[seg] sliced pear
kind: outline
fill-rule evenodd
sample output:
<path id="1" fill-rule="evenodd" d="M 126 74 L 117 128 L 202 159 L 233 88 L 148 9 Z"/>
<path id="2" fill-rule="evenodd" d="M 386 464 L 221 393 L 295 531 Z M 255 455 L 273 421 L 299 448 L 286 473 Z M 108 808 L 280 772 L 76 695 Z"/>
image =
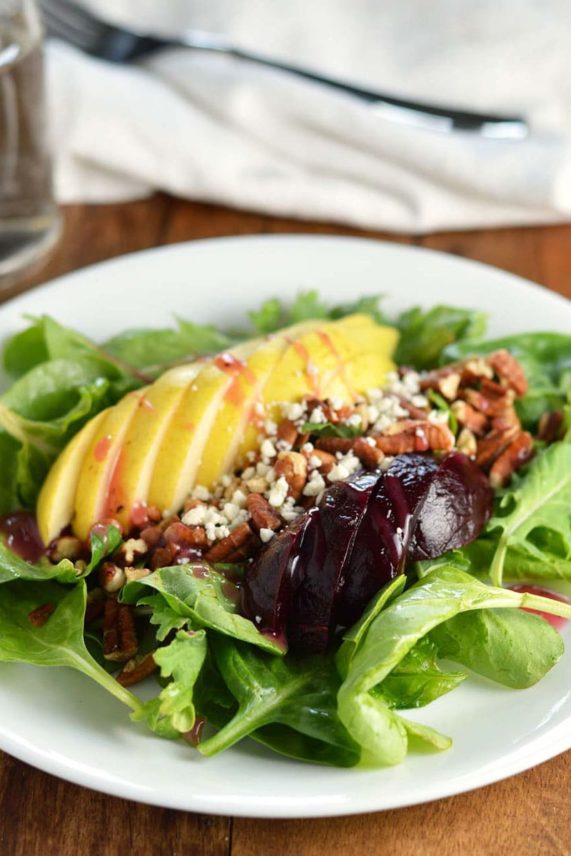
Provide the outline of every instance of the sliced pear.
<path id="1" fill-rule="evenodd" d="M 42 540 L 47 546 L 68 525 L 73 515 L 76 490 L 84 457 L 109 410 L 105 410 L 89 421 L 69 443 L 61 454 L 52 468 L 42 488 L 37 504 L 37 521 Z"/>
<path id="2" fill-rule="evenodd" d="M 139 401 L 138 405 L 131 419 L 122 445 L 121 456 L 121 466 L 117 474 L 114 489 L 119 507 L 111 508 L 108 502 L 107 516 L 117 519 L 126 529 L 131 525 L 133 512 L 138 505 L 146 506 L 153 471 L 162 442 L 173 415 L 185 391 L 203 367 L 203 363 L 195 362 L 169 370 L 156 381 Z"/>
<path id="3" fill-rule="evenodd" d="M 122 447 L 130 422 L 138 408 L 141 400 L 147 392 L 147 387 L 127 394 L 121 401 L 107 411 L 104 418 L 100 423 L 85 453 L 78 481 L 75 500 L 75 514 L 72 521 L 73 528 L 78 537 L 86 539 L 93 524 L 112 515 L 109 511 L 114 509 L 121 504 L 119 489 L 122 466 Z"/>

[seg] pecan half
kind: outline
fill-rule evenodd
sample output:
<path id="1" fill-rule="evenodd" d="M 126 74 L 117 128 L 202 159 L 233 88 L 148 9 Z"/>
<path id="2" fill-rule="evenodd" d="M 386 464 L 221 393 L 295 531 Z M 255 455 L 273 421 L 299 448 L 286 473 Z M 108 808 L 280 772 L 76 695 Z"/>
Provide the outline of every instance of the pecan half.
<path id="1" fill-rule="evenodd" d="M 116 662 L 125 662 L 135 656 L 138 647 L 132 610 L 129 605 L 119 603 L 116 598 L 109 598 L 105 604 L 103 627 L 103 651 L 105 659 Z"/>
<path id="2" fill-rule="evenodd" d="M 100 584 L 105 591 L 110 594 L 116 593 L 125 584 L 125 574 L 124 569 L 111 562 L 105 562 L 100 568 L 98 574 Z"/>
<path id="3" fill-rule="evenodd" d="M 460 425 L 469 430 L 474 434 L 481 435 L 485 433 L 488 423 L 487 417 L 482 413 L 478 411 L 467 402 L 463 400 L 457 400 L 452 403 L 451 410 Z"/>
<path id="4" fill-rule="evenodd" d="M 231 531 L 227 537 L 219 541 L 212 546 L 204 556 L 205 560 L 212 563 L 216 562 L 233 561 L 236 555 L 249 548 L 252 541 L 257 542 L 257 539 L 252 530 L 248 522 L 244 522 Z"/>
<path id="5" fill-rule="evenodd" d="M 88 625 L 93 621 L 101 617 L 104 612 L 106 598 L 101 588 L 93 588 L 87 595 L 87 599 L 84 623 Z"/>
<path id="6" fill-rule="evenodd" d="M 56 608 L 55 604 L 51 603 L 47 603 L 37 607 L 28 614 L 28 620 L 33 626 L 38 628 L 43 626 L 54 612 Z"/>
<path id="7" fill-rule="evenodd" d="M 499 378 L 501 383 L 514 391 L 518 397 L 522 396 L 527 392 L 528 386 L 527 380 L 524 371 L 522 367 L 509 351 L 502 349 L 491 354 L 489 358 L 490 364 Z"/>
<path id="8" fill-rule="evenodd" d="M 277 432 L 277 439 L 286 443 L 292 447 L 295 446 L 298 436 L 298 431 L 297 427 L 293 421 L 285 419 L 278 425 Z"/>
<path id="9" fill-rule="evenodd" d="M 462 394 L 466 401 L 474 408 L 489 418 L 495 417 L 500 414 L 512 405 L 514 397 L 513 391 L 496 385 L 500 391 L 499 395 L 497 390 L 486 388 L 482 385 L 482 389 L 478 390 L 471 388 L 467 388 L 463 390 Z"/>
<path id="10" fill-rule="evenodd" d="M 129 660 L 118 675 L 116 679 L 122 686 L 127 687 L 137 684 L 155 672 L 158 668 L 152 652 L 142 656 L 137 656 Z"/>
<path id="11" fill-rule="evenodd" d="M 375 437 L 377 447 L 386 455 L 393 455 L 413 452 L 438 451 L 450 451 L 454 446 L 454 436 L 447 425 L 435 424 L 428 421 L 404 420 L 397 422 L 390 426 L 384 434 Z"/>
<path id="12" fill-rule="evenodd" d="M 190 547 L 202 548 L 206 547 L 208 543 L 205 529 L 201 526 L 189 526 L 179 521 L 171 523 L 164 533 L 165 542 L 181 548 Z"/>
<path id="13" fill-rule="evenodd" d="M 335 455 L 338 452 L 345 454 L 352 448 L 354 442 L 351 438 L 329 437 L 319 437 L 315 444 L 316 448 Z"/>
<path id="14" fill-rule="evenodd" d="M 517 425 L 504 431 L 492 431 L 485 437 L 479 440 L 477 444 L 476 464 L 481 467 L 484 468 L 493 463 L 503 452 L 515 438 L 519 434 L 520 430 Z"/>
<path id="15" fill-rule="evenodd" d="M 506 483 L 513 473 L 529 460 L 533 454 L 533 440 L 531 436 L 528 432 L 522 432 L 515 438 L 499 456 L 491 467 L 489 475 L 492 487 L 497 488 L 501 487 Z"/>
<path id="16" fill-rule="evenodd" d="M 288 485 L 288 496 L 293 497 L 296 501 L 301 495 L 304 487 L 307 481 L 307 476 L 308 468 L 305 456 L 300 453 L 291 451 L 280 453 L 274 467 L 276 478 L 284 477 Z"/>
<path id="17" fill-rule="evenodd" d="M 457 396 L 461 380 L 461 364 L 455 364 L 437 370 L 431 371 L 421 378 L 420 387 L 423 391 L 431 389 L 437 391 L 445 398 L 450 401 L 454 400 Z"/>
<path id="18" fill-rule="evenodd" d="M 274 531 L 280 528 L 282 524 L 282 519 L 274 510 L 266 498 L 259 494 L 252 493 L 248 495 L 246 502 L 246 507 L 252 520 L 253 527 L 258 531 L 263 528 L 270 529 Z"/>
<path id="19" fill-rule="evenodd" d="M 355 440 L 353 447 L 353 453 L 357 456 L 364 467 L 369 470 L 373 470 L 377 468 L 385 457 L 384 453 L 378 446 L 370 444 L 366 438 L 362 437 Z"/>

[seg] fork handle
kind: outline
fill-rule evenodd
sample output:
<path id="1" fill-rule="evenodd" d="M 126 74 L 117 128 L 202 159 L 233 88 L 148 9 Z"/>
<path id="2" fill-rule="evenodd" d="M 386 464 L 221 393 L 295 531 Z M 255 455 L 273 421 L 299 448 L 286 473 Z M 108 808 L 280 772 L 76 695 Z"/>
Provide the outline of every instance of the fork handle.
<path id="1" fill-rule="evenodd" d="M 528 125 L 522 117 L 510 115 L 491 114 L 453 109 L 397 97 L 350 84 L 336 78 L 314 72 L 301 67 L 269 58 L 261 54 L 240 49 L 218 36 L 207 33 L 190 32 L 177 39 L 177 45 L 195 49 L 219 53 L 285 72 L 355 97 L 375 108 L 380 115 L 391 120 L 443 133 L 458 131 L 476 133 L 487 138 L 506 139 L 524 139 L 528 134 Z"/>

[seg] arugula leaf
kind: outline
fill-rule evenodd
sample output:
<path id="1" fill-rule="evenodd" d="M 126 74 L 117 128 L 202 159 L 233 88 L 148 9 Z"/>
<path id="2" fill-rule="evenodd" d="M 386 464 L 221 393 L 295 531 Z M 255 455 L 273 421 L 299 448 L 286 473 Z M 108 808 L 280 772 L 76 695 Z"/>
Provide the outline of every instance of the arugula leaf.
<path id="1" fill-rule="evenodd" d="M 221 730 L 198 746 L 199 752 L 210 757 L 251 734 L 262 742 L 285 754 L 323 763 L 350 766 L 359 761 L 359 752 L 340 723 L 336 711 L 335 696 L 339 683 L 332 661 L 326 657 L 309 658 L 299 661 L 274 657 L 218 635 L 211 640 L 218 667 L 226 684 L 239 705 L 236 713 Z"/>
<path id="2" fill-rule="evenodd" d="M 569 516 L 569 509 L 571 502 L 571 440 L 566 440 L 553 444 L 536 456 L 529 466 L 525 476 L 515 476 L 510 487 L 503 495 L 496 510 L 487 527 L 487 532 L 500 534 L 490 568 L 490 575 L 494 585 L 501 585 L 508 548 L 518 547 L 539 563 L 545 558 L 545 548 L 556 542 L 565 560 L 571 560 L 571 524 Z"/>
<path id="3" fill-rule="evenodd" d="M 259 310 L 253 310 L 247 313 L 256 331 L 261 334 L 267 334 L 275 332 L 282 326 L 282 318 L 283 308 L 281 303 L 276 297 L 263 302 Z"/>
<path id="4" fill-rule="evenodd" d="M 456 342 L 475 339 L 482 336 L 485 331 L 487 316 L 483 313 L 468 309 L 438 305 L 424 312 L 419 306 L 402 313 L 397 320 L 396 325 L 401 333 L 395 356 L 396 364 L 411 366 L 417 369 L 427 369 L 435 366 L 445 348 Z"/>
<path id="5" fill-rule="evenodd" d="M 153 656 L 160 669 L 161 676 L 169 680 L 158 696 L 144 703 L 131 717 L 136 721 L 145 721 L 149 727 L 163 737 L 176 738 L 191 730 L 195 722 L 194 690 L 197 679 L 204 663 L 207 651 L 206 631 L 185 631 L 179 630 L 174 640 L 167 646 L 157 649 Z"/>
<path id="6" fill-rule="evenodd" d="M 40 583 L 20 580 L 0 587 L 0 661 L 7 662 L 17 661 L 42 666 L 65 666 L 83 673 L 92 679 L 134 711 L 140 710 L 140 702 L 134 695 L 124 688 L 99 665 L 89 653 L 84 641 L 83 628 L 86 600 L 86 582 L 81 581 L 70 589 L 49 581 Z M 28 616 L 39 607 L 49 603 L 55 607 L 54 611 L 42 626 L 34 626 Z"/>
<path id="7" fill-rule="evenodd" d="M 363 314 L 369 316 L 378 323 L 385 325 L 390 323 L 380 309 L 379 305 L 382 295 L 367 295 L 359 298 L 354 302 L 333 307 L 329 314 L 330 320 L 337 320 L 353 314 Z"/>
<path id="8" fill-rule="evenodd" d="M 274 654 L 284 654 L 284 649 L 277 641 L 260 633 L 252 622 L 237 613 L 237 605 L 239 598 L 238 588 L 210 566 L 201 563 L 162 568 L 134 583 L 128 583 L 122 591 L 123 602 L 133 603 L 138 601 L 143 587 L 149 587 L 159 592 L 172 610 L 181 616 L 191 620 L 194 626 L 211 628 L 221 633 L 259 647 Z"/>
<path id="9" fill-rule="evenodd" d="M 91 558 L 82 575 L 87 576 L 108 556 L 112 554 L 122 543 L 122 535 L 120 530 L 115 526 L 111 524 L 106 526 L 103 531 L 100 526 L 92 529 L 90 535 L 90 540 Z"/>
<path id="10" fill-rule="evenodd" d="M 326 422 L 322 423 L 315 423 L 307 422 L 302 425 L 301 432 L 320 437 L 329 437 L 352 438 L 363 435 L 364 432 L 362 427 L 337 423 Z"/>
<path id="11" fill-rule="evenodd" d="M 384 681 L 419 641 L 439 625 L 461 613 L 476 610 L 507 607 L 516 608 L 524 606 L 571 618 L 571 606 L 526 593 L 520 593 L 488 586 L 453 566 L 438 567 L 398 597 L 374 618 L 349 665 L 348 673 L 338 693 L 338 707 L 339 717 L 355 741 L 362 746 L 365 757 L 371 757 L 376 763 L 389 765 L 399 763 L 406 755 L 408 743 L 408 725 L 391 709 L 382 695 L 382 686 Z M 445 746 L 448 740 L 430 730 L 425 732 L 416 728 L 416 737 L 425 736 L 431 744 Z"/>
<path id="12" fill-rule="evenodd" d="M 188 625 L 188 618 L 177 613 L 170 607 L 162 596 L 158 592 L 142 598 L 137 601 L 138 606 L 148 606 L 151 610 L 150 623 L 158 628 L 156 632 L 156 639 L 163 642 L 173 630 L 179 630 Z"/>
<path id="13" fill-rule="evenodd" d="M 555 664 L 563 654 L 564 646 L 560 635 L 544 618 L 516 609 L 488 609 L 470 613 L 462 613 L 435 628 L 429 636 L 436 645 L 440 656 L 457 662 L 494 681 L 513 688 L 527 688 L 538 682 Z"/>

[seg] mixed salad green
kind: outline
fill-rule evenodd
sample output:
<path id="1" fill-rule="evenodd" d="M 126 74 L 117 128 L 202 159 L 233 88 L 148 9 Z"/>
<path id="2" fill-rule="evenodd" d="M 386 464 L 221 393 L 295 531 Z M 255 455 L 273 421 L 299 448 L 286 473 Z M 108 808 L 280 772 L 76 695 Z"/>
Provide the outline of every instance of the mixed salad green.
<path id="1" fill-rule="evenodd" d="M 532 686 L 551 669 L 564 652 L 561 636 L 547 620 L 520 608 L 571 618 L 570 603 L 503 587 L 509 581 L 571 580 L 571 432 L 550 446 L 538 442 L 535 457 L 496 495 L 494 512 L 481 538 L 434 561 L 418 562 L 380 591 L 356 625 L 345 631 L 330 654 L 302 658 L 290 654 L 238 612 L 238 569 L 218 565 L 198 574 L 192 564 L 163 568 L 125 586 L 120 601 L 135 605 L 148 627 L 139 654 L 154 650 L 160 674 L 155 696 L 146 702 L 115 681 L 96 625 L 83 626 L 94 571 L 119 545 L 122 535 L 112 525 L 91 535 L 91 561 L 79 569 L 70 560 L 26 562 L 0 541 L 0 660 L 72 668 L 87 675 L 130 708 L 133 717 L 164 738 L 185 738 L 209 757 L 248 736 L 285 756 L 344 767 L 366 762 L 385 765 L 401 762 L 410 746 L 420 744 L 438 751 L 450 746 L 450 738 L 407 718 L 403 711 L 422 707 L 458 687 L 472 671 L 515 690 Z M 65 444 L 93 415 L 179 361 L 220 351 L 258 332 L 266 333 L 307 318 L 339 318 L 359 310 L 386 322 L 377 299 L 366 297 L 351 305 L 330 307 L 311 291 L 300 295 L 289 308 L 272 299 L 250 315 L 251 329 L 226 331 L 177 319 L 174 330 L 132 330 L 98 345 L 48 317 L 35 318 L 4 346 L 4 368 L 13 383 L 0 398 L 0 515 L 33 507 L 47 471 Z M 533 430 L 546 411 L 566 410 L 571 382 L 571 336 L 542 332 L 486 341 L 484 315 L 467 310 L 439 305 L 425 312 L 415 307 L 390 321 L 402 331 L 395 362 L 426 370 L 467 355 L 483 355 L 503 347 L 511 351 L 525 368 L 530 388 L 517 405 L 522 424 Z M 208 727 L 199 740 L 197 724 L 205 721 Z M 47 620 L 33 620 L 48 608 Z"/>

